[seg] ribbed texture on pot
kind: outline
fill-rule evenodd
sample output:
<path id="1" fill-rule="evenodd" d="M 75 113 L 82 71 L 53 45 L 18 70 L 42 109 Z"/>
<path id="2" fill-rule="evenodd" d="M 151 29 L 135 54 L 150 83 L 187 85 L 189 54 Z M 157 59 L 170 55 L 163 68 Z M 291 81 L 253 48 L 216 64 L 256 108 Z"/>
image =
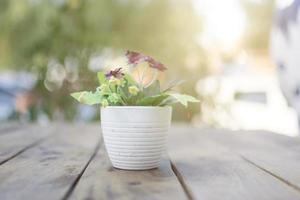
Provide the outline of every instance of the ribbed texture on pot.
<path id="1" fill-rule="evenodd" d="M 106 148 L 110 159 L 114 167 L 123 169 L 136 170 L 142 170 L 154 168 L 159 166 L 162 154 L 166 150 L 167 135 L 171 119 L 171 109 L 168 107 L 160 108 L 162 107 L 149 107 L 151 108 L 143 107 L 144 108 L 136 107 L 117 107 L 121 109 L 110 107 L 101 110 L 103 136 Z"/>

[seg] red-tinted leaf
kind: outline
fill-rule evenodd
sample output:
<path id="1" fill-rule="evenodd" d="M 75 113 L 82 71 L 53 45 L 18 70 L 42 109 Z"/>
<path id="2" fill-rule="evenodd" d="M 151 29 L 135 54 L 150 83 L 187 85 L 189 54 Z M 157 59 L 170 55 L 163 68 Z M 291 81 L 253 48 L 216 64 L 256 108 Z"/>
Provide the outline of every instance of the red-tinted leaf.
<path id="1" fill-rule="evenodd" d="M 129 64 L 136 65 L 139 63 L 144 61 L 148 63 L 151 68 L 154 68 L 158 70 L 163 71 L 167 69 L 163 64 L 153 58 L 149 56 L 146 56 L 140 53 L 132 51 L 127 51 L 126 54 L 125 54 L 128 59 Z"/>
<path id="2" fill-rule="evenodd" d="M 138 64 L 141 60 L 143 60 L 145 56 L 140 53 L 132 51 L 127 50 L 126 54 L 125 54 L 128 59 L 129 63 L 130 64 L 134 64 L 134 65 Z"/>
<path id="3" fill-rule="evenodd" d="M 167 69 L 163 64 L 157 61 L 151 57 L 149 56 L 148 55 L 145 59 L 146 62 L 148 62 L 149 66 L 153 68 L 157 69 L 161 71 L 163 71 Z"/>

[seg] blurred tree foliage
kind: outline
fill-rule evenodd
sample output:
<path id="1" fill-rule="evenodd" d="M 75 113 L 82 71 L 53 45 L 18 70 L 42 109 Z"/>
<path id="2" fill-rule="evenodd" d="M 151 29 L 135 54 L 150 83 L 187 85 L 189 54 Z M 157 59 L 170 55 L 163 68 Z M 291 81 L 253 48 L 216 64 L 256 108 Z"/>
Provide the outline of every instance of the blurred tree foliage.
<path id="1" fill-rule="evenodd" d="M 205 74 L 205 54 L 196 41 L 201 31 L 201 22 L 195 13 L 190 1 L 170 0 L 143 0 L 139 1 L 131 0 L 0 0 L 0 68 L 7 68 L 19 70 L 27 70 L 37 75 L 39 81 L 33 91 L 40 97 L 38 107 L 33 109 L 36 113 L 41 108 L 51 119 L 56 111 L 64 114 L 64 118 L 72 120 L 75 113 L 75 102 L 67 95 L 72 91 L 84 88 L 87 89 L 96 87 L 95 74 L 87 67 L 92 54 L 107 48 L 119 51 L 129 49 L 142 52 L 161 60 L 169 69 L 166 76 L 170 79 L 178 78 L 188 80 L 183 89 L 186 93 L 195 94 L 194 87 L 197 80 Z M 61 86 L 50 91 L 45 88 L 45 76 L 50 62 L 54 60 L 64 69 L 67 58 L 77 58 L 79 63 L 79 78 L 76 82 L 65 79 Z M 189 119 L 199 106 L 195 105 L 186 111 L 176 107 L 175 119 Z"/>

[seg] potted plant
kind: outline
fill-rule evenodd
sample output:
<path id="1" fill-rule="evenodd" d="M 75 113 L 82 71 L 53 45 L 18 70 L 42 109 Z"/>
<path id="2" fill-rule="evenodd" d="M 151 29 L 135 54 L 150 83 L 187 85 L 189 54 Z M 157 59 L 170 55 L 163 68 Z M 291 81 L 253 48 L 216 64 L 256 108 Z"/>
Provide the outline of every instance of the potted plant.
<path id="1" fill-rule="evenodd" d="M 126 73 L 123 68 L 119 68 L 112 70 L 105 74 L 102 71 L 97 74 L 100 85 L 95 91 L 83 91 L 70 94 L 81 103 L 90 105 L 97 104 L 101 104 L 101 124 L 105 146 L 112 165 L 117 168 L 131 170 L 144 170 L 158 167 L 162 154 L 166 147 L 167 133 L 171 122 L 172 104 L 177 103 L 187 106 L 188 102 L 198 102 L 198 100 L 191 96 L 172 92 L 172 88 L 179 83 L 172 84 L 165 89 L 161 89 L 160 83 L 157 79 L 157 72 L 166 70 L 165 66 L 151 57 L 135 52 L 127 51 L 126 56 L 130 68 L 136 69 L 138 64 L 144 64 L 143 75 L 137 77 L 137 81 L 134 73 Z M 144 72 L 151 69 L 153 74 L 149 80 L 144 82 Z"/>

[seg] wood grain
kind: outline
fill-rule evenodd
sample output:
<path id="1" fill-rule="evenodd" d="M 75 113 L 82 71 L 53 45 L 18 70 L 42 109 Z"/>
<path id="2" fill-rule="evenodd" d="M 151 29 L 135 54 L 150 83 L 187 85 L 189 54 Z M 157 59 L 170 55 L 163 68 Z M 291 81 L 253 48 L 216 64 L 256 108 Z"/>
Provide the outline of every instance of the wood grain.
<path id="1" fill-rule="evenodd" d="M 278 179 L 253 165 L 219 143 L 215 142 L 211 132 L 202 130 L 183 127 L 176 127 L 171 131 L 169 147 L 169 151 L 170 157 L 175 169 L 177 170 L 191 195 L 195 199 L 204 199 L 208 200 L 215 199 L 227 199 L 231 200 L 238 199 L 267 199 L 271 200 L 276 199 L 300 199 L 300 193 L 296 190 Z"/>
<path id="2" fill-rule="evenodd" d="M 267 132 L 261 131 L 240 131 L 235 133 L 223 131 L 223 134 L 219 134 L 215 131 L 211 131 L 210 138 L 222 145 L 226 146 L 234 152 L 244 157 L 245 159 L 269 173 L 277 177 L 288 184 L 300 191 L 300 138 L 296 137 L 296 138 L 289 137 Z"/>
<path id="3" fill-rule="evenodd" d="M 158 169 L 146 171 L 131 171 L 119 170 L 112 168 L 104 148 L 100 143 L 100 127 L 96 125 L 51 124 L 46 127 L 30 126 L 20 129 L 12 129 L 0 135 L 0 162 L 4 160 L 0 166 L 0 200 L 15 199 L 46 199 L 119 199 L 123 200 L 130 199 L 228 199 L 232 200 L 237 199 L 295 200 L 300 199 L 300 166 L 300 139 L 281 136 L 265 132 L 234 132 L 222 130 L 202 130 L 185 126 L 175 126 L 170 130 L 168 152 L 171 159 L 171 166 L 168 158 L 165 158 Z M 0 127 L 0 131 L 6 129 Z"/>
<path id="4" fill-rule="evenodd" d="M 4 122 L 0 123 L 0 135 L 3 134 L 5 134 L 11 132 L 11 131 L 19 129 L 25 127 L 26 125 L 22 123 L 13 121 L 14 122 Z"/>
<path id="5" fill-rule="evenodd" d="M 79 183 L 76 187 L 70 199 L 77 199 L 79 200 L 84 199 L 95 200 L 102 199 L 113 200 L 111 199 L 123 200 L 146 199 L 152 200 L 173 199 L 188 199 L 171 168 L 169 160 L 165 158 L 161 163 L 161 166 L 157 169 L 145 171 L 129 171 L 116 169 L 112 167 L 103 146 L 102 147 L 95 158 L 88 167 L 82 177 Z"/>
<path id="6" fill-rule="evenodd" d="M 0 166 L 0 200 L 6 200 L 31 199 L 29 200 L 42 199 L 44 200 L 49 199 L 53 200 L 65 198 L 68 193 L 72 190 L 86 166 L 98 146 L 100 133 L 100 126 L 82 126 L 66 125 L 62 126 L 56 125 L 52 125 L 57 127 L 56 133 L 46 140 L 34 147 L 29 149 L 8 162 Z M 40 131 L 45 131 L 44 129 Z"/>
<path id="7" fill-rule="evenodd" d="M 29 125 L 25 128 L 19 129 L 15 129 L 8 132 L 5 132 L 5 134 L 0 134 L 0 165 L 3 164 L 26 150 L 36 145 L 51 133 L 51 132 L 53 128 L 51 127 L 44 128 L 39 126 L 29 126 Z"/>

